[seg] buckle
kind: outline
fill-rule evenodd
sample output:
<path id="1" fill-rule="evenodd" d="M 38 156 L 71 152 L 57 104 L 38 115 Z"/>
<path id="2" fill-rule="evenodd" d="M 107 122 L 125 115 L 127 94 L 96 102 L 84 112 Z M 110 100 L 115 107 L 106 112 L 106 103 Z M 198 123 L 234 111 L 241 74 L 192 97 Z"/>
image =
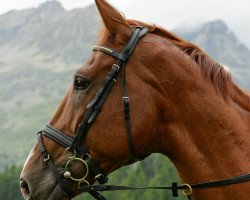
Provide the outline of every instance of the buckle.
<path id="1" fill-rule="evenodd" d="M 143 29 L 145 27 L 143 26 L 136 26 L 135 29 L 140 28 L 138 29 Z"/>
<path id="2" fill-rule="evenodd" d="M 125 96 L 126 97 L 122 97 L 122 100 L 126 102 L 130 101 L 129 100 L 129 97 Z"/>
<path id="3" fill-rule="evenodd" d="M 96 180 L 100 178 L 102 175 L 103 177 L 103 174 L 99 174 L 95 176 L 94 179 L 96 179 Z"/>
<path id="4" fill-rule="evenodd" d="M 44 162 L 48 162 L 46 161 L 50 160 L 50 157 L 48 153 L 46 157 L 44 157 Z"/>
<path id="5" fill-rule="evenodd" d="M 96 180 L 101 184 L 103 184 L 107 183 L 108 179 L 106 176 L 100 173 L 100 174 L 97 175 L 93 178 Z"/>
<path id="6" fill-rule="evenodd" d="M 112 69 L 113 67 L 117 69 L 118 72 L 120 70 L 120 66 L 116 64 L 113 64 Z"/>
<path id="7" fill-rule="evenodd" d="M 188 184 L 182 184 L 182 186 L 186 186 L 188 188 L 183 190 L 183 194 L 188 198 L 191 196 L 193 191 L 191 186 Z"/>

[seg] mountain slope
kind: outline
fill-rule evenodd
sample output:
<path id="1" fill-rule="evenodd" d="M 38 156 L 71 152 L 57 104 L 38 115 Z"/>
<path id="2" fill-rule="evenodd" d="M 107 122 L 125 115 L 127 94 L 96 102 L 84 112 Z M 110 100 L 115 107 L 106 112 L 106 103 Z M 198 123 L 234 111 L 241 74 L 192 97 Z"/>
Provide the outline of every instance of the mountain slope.
<path id="1" fill-rule="evenodd" d="M 246 88 L 250 89 L 250 52 L 245 45 L 241 43 L 234 33 L 230 31 L 225 23 L 221 20 L 217 20 L 206 24 L 202 26 L 199 31 L 186 33 L 181 31 L 176 31 L 186 39 L 192 41 L 200 47 L 204 49 L 209 55 L 220 63 L 229 67 L 231 71 L 237 82 Z"/>
<path id="2" fill-rule="evenodd" d="M 50 1 L 41 5 L 36 9 L 29 9 L 22 11 L 16 11 L 10 12 L 0 17 L 0 55 L 8 52 L 6 56 L 1 58 L 1 62 L 7 63 L 32 62 L 36 63 L 43 62 L 52 62 L 55 60 L 66 67 L 65 60 L 68 63 L 81 63 L 87 56 L 86 52 L 88 52 L 92 45 L 92 40 L 89 39 L 96 33 L 98 26 L 98 16 L 95 7 L 91 6 L 84 9 L 76 9 L 69 12 L 64 10 L 58 2 L 54 1 Z"/>
<path id="3" fill-rule="evenodd" d="M 91 53 L 94 40 L 100 26 L 97 22 L 99 19 L 95 6 L 90 6 L 84 9 L 77 9 L 70 11 L 65 11 L 57 1 L 51 1 L 41 5 L 36 9 L 29 9 L 21 11 L 13 11 L 0 16 L 0 120 L 0 144 L 3 151 L 0 152 L 0 169 L 9 164 L 22 160 L 27 154 L 36 139 L 35 131 L 43 126 L 49 119 L 72 81 L 72 75 L 74 71 Z"/>

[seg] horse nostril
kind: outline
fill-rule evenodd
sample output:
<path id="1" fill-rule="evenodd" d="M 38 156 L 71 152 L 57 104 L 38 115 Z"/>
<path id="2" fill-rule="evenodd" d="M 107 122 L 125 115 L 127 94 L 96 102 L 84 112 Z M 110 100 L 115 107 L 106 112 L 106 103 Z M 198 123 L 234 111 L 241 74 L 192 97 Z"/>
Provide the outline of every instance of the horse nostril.
<path id="1" fill-rule="evenodd" d="M 24 197 L 26 197 L 30 195 L 30 192 L 28 184 L 22 179 L 20 181 L 20 187 L 22 194 L 23 192 Z"/>

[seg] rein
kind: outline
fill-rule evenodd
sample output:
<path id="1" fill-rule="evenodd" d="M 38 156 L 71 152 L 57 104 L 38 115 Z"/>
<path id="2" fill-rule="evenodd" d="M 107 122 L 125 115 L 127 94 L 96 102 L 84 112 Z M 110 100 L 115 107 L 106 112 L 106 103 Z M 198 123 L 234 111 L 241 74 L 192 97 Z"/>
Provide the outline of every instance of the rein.
<path id="1" fill-rule="evenodd" d="M 178 192 L 179 190 L 183 190 L 184 195 L 190 200 L 192 199 L 192 195 L 193 189 L 205 189 L 219 187 L 232 185 L 239 184 L 245 182 L 250 181 L 250 174 L 245 174 L 243 175 L 237 176 L 232 178 L 226 179 L 210 182 L 206 182 L 194 184 L 188 185 L 190 184 L 183 184 L 179 186 L 178 186 L 176 182 L 172 183 L 172 186 L 166 187 L 168 186 L 148 187 L 131 187 L 127 186 L 111 185 L 96 185 L 88 186 L 81 188 L 80 189 L 81 192 L 102 191 L 110 191 L 139 190 L 150 189 L 159 190 L 163 189 L 164 190 L 172 190 L 173 197 L 178 197 Z"/>
<path id="2" fill-rule="evenodd" d="M 100 46 L 94 46 L 93 51 L 101 51 L 117 59 L 117 62 L 111 68 L 103 83 L 92 100 L 87 106 L 87 111 L 81 123 L 80 123 L 74 138 L 72 138 L 59 130 L 48 124 L 38 134 L 38 142 L 40 146 L 41 155 L 43 156 L 44 161 L 51 170 L 58 184 L 71 199 L 72 197 L 70 187 L 74 182 L 78 183 L 78 192 L 88 192 L 97 200 L 108 200 L 98 192 L 103 191 L 135 190 L 150 189 L 158 189 L 171 190 L 174 197 L 178 197 L 178 191 L 183 190 L 184 195 L 190 200 L 192 199 L 192 193 L 193 189 L 202 189 L 214 187 L 218 187 L 242 183 L 250 180 L 250 174 L 247 174 L 231 178 L 217 181 L 194 184 L 185 184 L 178 186 L 176 182 L 169 187 L 159 186 L 161 187 L 131 187 L 112 185 L 104 185 L 108 180 L 107 176 L 103 172 L 100 166 L 92 159 L 88 149 L 81 145 L 83 139 L 87 134 L 107 97 L 114 85 L 119 72 L 122 71 L 122 97 L 124 108 L 124 114 L 125 126 L 127 134 L 128 145 L 131 156 L 134 161 L 140 160 L 146 157 L 148 155 L 137 155 L 135 145 L 132 136 L 130 117 L 130 111 L 129 98 L 126 89 L 126 77 L 125 64 L 129 59 L 130 56 L 133 52 L 139 40 L 148 33 L 148 29 L 140 26 L 136 27 L 131 37 L 121 53 L 120 53 L 108 48 Z M 68 160 L 64 168 L 57 169 L 50 158 L 43 141 L 43 136 L 44 136 L 65 147 L 65 151 L 64 153 Z M 71 170 L 71 166 L 76 162 L 80 163 L 86 170 L 85 175 L 80 178 L 74 176 Z M 86 179 L 90 174 L 100 185 L 90 185 Z"/>

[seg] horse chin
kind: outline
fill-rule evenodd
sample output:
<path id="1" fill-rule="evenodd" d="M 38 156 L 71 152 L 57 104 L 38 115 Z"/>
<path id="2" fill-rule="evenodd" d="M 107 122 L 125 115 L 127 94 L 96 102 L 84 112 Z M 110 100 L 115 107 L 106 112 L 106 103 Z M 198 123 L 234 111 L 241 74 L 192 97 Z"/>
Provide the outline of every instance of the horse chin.
<path id="1" fill-rule="evenodd" d="M 46 192 L 46 188 L 43 194 L 41 195 L 36 195 L 36 198 L 31 197 L 30 199 L 28 198 L 27 200 L 39 200 L 37 199 L 42 200 L 71 200 L 71 199 L 67 193 L 62 189 L 58 183 L 51 189 L 53 190 L 49 189 Z M 37 198 L 38 197 L 40 198 Z"/>
<path id="2" fill-rule="evenodd" d="M 66 194 L 64 190 L 57 184 L 51 194 L 49 195 L 48 200 L 69 200 L 71 199 L 68 194 Z"/>

